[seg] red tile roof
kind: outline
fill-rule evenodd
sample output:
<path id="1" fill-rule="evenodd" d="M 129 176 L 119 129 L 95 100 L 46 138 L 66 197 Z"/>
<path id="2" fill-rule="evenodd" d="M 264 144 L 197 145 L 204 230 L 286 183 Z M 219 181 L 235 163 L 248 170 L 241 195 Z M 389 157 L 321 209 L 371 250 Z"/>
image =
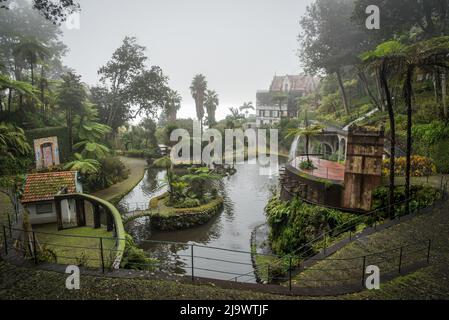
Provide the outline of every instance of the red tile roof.
<path id="1" fill-rule="evenodd" d="M 77 171 L 63 171 L 61 172 L 52 172 L 31 174 L 27 175 L 24 191 L 21 201 L 23 203 L 49 200 L 53 200 L 55 195 L 60 191 L 62 187 L 67 187 L 67 193 L 77 193 L 77 188 L 76 179 L 77 175 Z"/>
<path id="2" fill-rule="evenodd" d="M 288 79 L 289 87 L 289 91 L 300 91 L 308 93 L 316 89 L 318 84 L 318 79 L 311 76 L 305 75 L 288 75 L 284 76 L 274 76 L 272 83 L 270 87 L 270 91 L 283 91 L 283 86 L 284 80 Z"/>

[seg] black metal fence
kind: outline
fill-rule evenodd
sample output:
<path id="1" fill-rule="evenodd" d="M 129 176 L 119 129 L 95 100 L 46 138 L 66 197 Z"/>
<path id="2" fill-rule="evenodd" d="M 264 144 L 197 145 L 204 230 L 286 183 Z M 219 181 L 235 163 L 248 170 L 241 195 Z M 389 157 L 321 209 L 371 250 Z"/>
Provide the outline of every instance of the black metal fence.
<path id="1" fill-rule="evenodd" d="M 382 273 L 391 273 L 401 274 L 404 270 L 419 263 L 429 263 L 431 246 L 431 240 L 420 241 L 393 248 L 380 252 L 368 253 L 362 256 L 346 258 L 324 258 L 308 259 L 312 264 L 307 266 L 296 256 L 280 256 L 206 246 L 198 244 L 150 240 L 145 242 L 147 257 L 147 261 L 137 261 L 124 257 L 123 266 L 130 269 L 146 270 L 165 274 L 176 274 L 190 277 L 194 281 L 199 278 L 206 278 L 251 283 L 279 284 L 289 288 L 321 288 L 347 285 L 356 283 L 364 284 L 367 265 L 377 265 Z M 116 243 L 122 239 L 103 237 L 80 236 L 36 231 L 29 231 L 2 225 L 3 240 L 3 251 L 5 255 L 17 255 L 38 264 L 45 262 L 57 263 L 66 265 L 72 264 L 102 271 L 104 274 L 112 269 L 112 264 L 117 254 Z"/>

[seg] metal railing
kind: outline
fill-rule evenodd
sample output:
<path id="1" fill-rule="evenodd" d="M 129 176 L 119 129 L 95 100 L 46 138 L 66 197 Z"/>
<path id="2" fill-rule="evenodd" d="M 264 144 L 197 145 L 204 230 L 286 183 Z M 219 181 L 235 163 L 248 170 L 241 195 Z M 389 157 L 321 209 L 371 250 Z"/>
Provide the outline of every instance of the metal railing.
<path id="1" fill-rule="evenodd" d="M 380 252 L 368 253 L 362 256 L 343 258 L 317 258 L 314 264 L 309 267 L 301 265 L 304 261 L 295 255 L 281 256 L 209 246 L 199 244 L 151 240 L 145 240 L 148 256 L 146 261 L 136 261 L 128 260 L 125 253 L 123 266 L 129 269 L 149 270 L 153 272 L 176 273 L 190 277 L 192 281 L 203 278 L 255 283 L 280 284 L 292 291 L 292 287 L 309 287 L 343 286 L 349 283 L 364 283 L 365 269 L 370 263 L 380 267 L 383 273 L 395 272 L 401 274 L 404 269 L 419 262 L 430 262 L 431 240 L 420 241 L 389 249 Z M 32 261 L 37 265 L 44 262 L 50 262 L 62 264 L 73 264 L 106 272 L 112 269 L 112 264 L 118 252 L 115 245 L 117 241 L 126 240 L 115 238 L 61 234 L 38 231 L 28 231 L 3 225 L 2 229 L 4 238 L 3 251 L 6 256 L 14 253 Z M 295 274 L 294 270 L 300 270 L 301 274 Z"/>

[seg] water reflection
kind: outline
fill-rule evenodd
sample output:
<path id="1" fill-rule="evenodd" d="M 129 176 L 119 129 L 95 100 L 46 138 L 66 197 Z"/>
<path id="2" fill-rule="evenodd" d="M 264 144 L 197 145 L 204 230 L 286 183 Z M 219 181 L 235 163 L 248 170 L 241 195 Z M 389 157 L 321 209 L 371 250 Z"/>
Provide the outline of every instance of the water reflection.
<path id="1" fill-rule="evenodd" d="M 271 188 L 277 184 L 277 176 L 260 175 L 259 166 L 255 164 L 236 165 L 237 173 L 232 176 L 223 178 L 219 183 L 224 202 L 223 209 L 206 224 L 190 229 L 168 232 L 151 230 L 151 218 L 138 218 L 127 226 L 127 230 L 134 238 L 141 248 L 145 250 L 149 256 L 159 259 L 164 268 L 172 272 L 190 274 L 191 262 L 191 247 L 187 244 L 197 244 L 250 252 L 250 241 L 251 233 L 255 227 L 265 222 L 264 208 L 271 194 Z M 195 247 L 195 264 L 195 268 L 204 269 L 195 272 L 196 275 L 201 276 L 228 279 L 236 274 L 251 273 L 252 269 L 250 254 L 230 252 L 204 248 Z M 153 169 L 149 169 L 142 183 L 137 186 L 132 193 L 121 201 L 126 204 L 130 201 L 148 201 L 154 194 L 154 189 L 161 185 L 165 175 L 163 171 Z M 156 244 L 151 241 L 164 241 L 177 242 L 177 244 Z M 214 259 L 237 262 L 238 264 L 212 260 Z M 208 270 L 219 270 L 224 272 L 213 272 Z"/>

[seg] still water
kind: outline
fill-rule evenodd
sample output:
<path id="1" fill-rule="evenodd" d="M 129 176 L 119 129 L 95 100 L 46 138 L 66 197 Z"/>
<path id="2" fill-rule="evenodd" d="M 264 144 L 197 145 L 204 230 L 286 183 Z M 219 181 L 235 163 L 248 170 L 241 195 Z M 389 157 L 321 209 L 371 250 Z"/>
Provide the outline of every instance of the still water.
<path id="1" fill-rule="evenodd" d="M 222 195 L 225 203 L 222 210 L 207 223 L 197 227 L 178 231 L 164 232 L 151 230 L 150 223 L 150 218 L 139 218 L 127 225 L 127 230 L 133 237 L 138 245 L 146 251 L 148 255 L 158 259 L 162 270 L 174 273 L 191 275 L 192 259 L 192 243 L 193 251 L 194 276 L 198 276 L 230 280 L 238 277 L 238 281 L 255 282 L 250 253 L 250 243 L 251 233 L 255 227 L 265 222 L 264 208 L 278 180 L 277 171 L 271 176 L 260 174 L 258 164 L 246 164 L 236 165 L 237 172 L 233 176 L 225 177 L 219 182 Z M 160 188 L 164 183 L 165 171 L 156 169 L 148 169 L 143 180 L 120 203 L 132 207 L 134 203 L 140 203 L 147 202 L 154 196 L 164 192 L 165 187 Z M 160 241 L 177 242 L 175 243 L 161 243 Z M 228 250 L 220 250 L 215 248 L 223 248 Z M 208 248 L 200 246 L 215 247 Z"/>

